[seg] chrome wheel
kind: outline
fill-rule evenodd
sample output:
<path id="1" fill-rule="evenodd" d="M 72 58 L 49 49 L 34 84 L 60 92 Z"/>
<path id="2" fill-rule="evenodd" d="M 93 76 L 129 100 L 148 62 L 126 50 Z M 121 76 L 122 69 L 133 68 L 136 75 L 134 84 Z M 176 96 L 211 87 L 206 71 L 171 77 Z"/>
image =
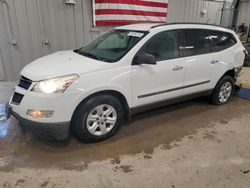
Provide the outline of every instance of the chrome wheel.
<path id="1" fill-rule="evenodd" d="M 102 104 L 104 105 L 100 105 L 94 108 L 89 114 L 86 121 L 87 128 L 90 133 L 96 136 L 101 136 L 106 134 L 111 131 L 114 127 L 117 121 L 117 113 L 115 109 L 110 105 L 106 104 Z"/>
<path id="2" fill-rule="evenodd" d="M 225 82 L 222 86 L 219 92 L 219 101 L 220 103 L 224 103 L 228 101 L 231 96 L 233 87 L 232 85 L 233 84 L 229 82 Z"/>

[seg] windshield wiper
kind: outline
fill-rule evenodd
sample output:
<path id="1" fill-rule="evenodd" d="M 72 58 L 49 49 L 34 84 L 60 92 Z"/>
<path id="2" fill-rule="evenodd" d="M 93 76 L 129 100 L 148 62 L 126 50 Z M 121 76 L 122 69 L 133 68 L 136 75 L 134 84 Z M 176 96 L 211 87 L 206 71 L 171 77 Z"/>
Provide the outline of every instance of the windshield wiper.
<path id="1" fill-rule="evenodd" d="M 94 59 L 102 61 L 100 60 L 103 60 L 99 57 L 93 54 L 87 52 L 83 52 L 79 51 L 79 54 L 86 56 L 87 56 Z"/>
<path id="2" fill-rule="evenodd" d="M 79 54 L 80 53 L 80 49 L 82 49 L 80 48 L 72 51 L 74 51 L 74 52 Z"/>
<path id="3" fill-rule="evenodd" d="M 99 57 L 93 54 L 86 52 L 81 52 L 81 48 L 79 49 L 74 50 L 74 52 L 84 56 L 87 56 L 94 59 L 107 62 L 111 62 L 113 61 L 105 58 Z"/>

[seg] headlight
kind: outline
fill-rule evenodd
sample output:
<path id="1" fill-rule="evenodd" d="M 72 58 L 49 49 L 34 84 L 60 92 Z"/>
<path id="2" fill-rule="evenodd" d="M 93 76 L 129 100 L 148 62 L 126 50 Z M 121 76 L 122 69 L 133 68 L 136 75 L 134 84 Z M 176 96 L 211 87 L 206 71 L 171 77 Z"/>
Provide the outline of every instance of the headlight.
<path id="1" fill-rule="evenodd" d="M 50 94 L 51 93 L 62 93 L 73 83 L 77 80 L 79 76 L 75 74 L 71 74 L 73 75 L 70 75 L 54 78 L 40 81 L 36 84 L 32 90 L 32 91 L 46 93 Z"/>

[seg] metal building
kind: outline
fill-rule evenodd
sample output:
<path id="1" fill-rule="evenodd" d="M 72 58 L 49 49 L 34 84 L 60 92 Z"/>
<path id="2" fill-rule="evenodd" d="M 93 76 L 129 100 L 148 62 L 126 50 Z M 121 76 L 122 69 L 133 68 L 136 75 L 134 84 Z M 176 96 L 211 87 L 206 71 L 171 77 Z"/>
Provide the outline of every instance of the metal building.
<path id="1" fill-rule="evenodd" d="M 79 47 L 109 29 L 108 27 L 93 27 L 92 18 L 92 0 L 76 0 L 76 4 L 66 4 L 66 0 L 0 0 L 0 80 L 17 80 L 21 69 L 27 64 L 40 57 L 60 50 L 71 49 Z M 224 2 L 220 1 L 188 0 L 169 0 L 169 7 L 167 21 L 170 22 L 182 21 L 197 22 L 220 24 L 222 15 L 223 6 Z M 239 18 L 240 21 L 249 17 L 250 4 L 244 2 L 241 6 L 242 12 Z M 244 6 L 248 5 L 248 9 Z"/>

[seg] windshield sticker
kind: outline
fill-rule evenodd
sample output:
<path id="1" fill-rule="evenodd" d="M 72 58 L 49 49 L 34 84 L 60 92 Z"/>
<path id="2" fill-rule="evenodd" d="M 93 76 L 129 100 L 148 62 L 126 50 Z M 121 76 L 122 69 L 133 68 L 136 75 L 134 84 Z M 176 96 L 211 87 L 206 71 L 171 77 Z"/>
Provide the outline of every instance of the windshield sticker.
<path id="1" fill-rule="evenodd" d="M 144 34 L 145 33 L 135 32 L 131 32 L 127 34 L 128 36 L 137 37 L 141 38 Z"/>

